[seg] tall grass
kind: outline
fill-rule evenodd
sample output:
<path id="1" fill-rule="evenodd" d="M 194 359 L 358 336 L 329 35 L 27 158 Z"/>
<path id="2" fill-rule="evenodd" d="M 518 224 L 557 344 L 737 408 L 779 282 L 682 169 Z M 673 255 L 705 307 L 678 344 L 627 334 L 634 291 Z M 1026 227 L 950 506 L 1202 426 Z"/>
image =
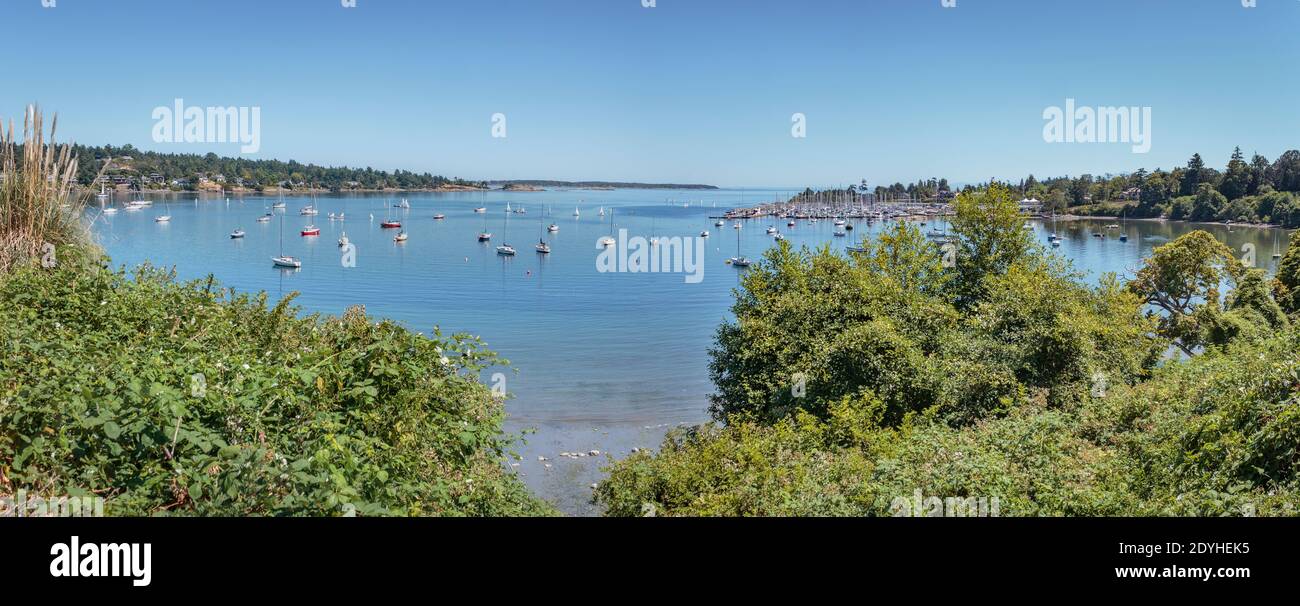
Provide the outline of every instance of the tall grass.
<path id="1" fill-rule="evenodd" d="M 0 132 L 0 272 L 6 271 L 18 264 L 37 262 L 43 257 L 46 244 L 55 246 L 56 258 L 70 258 L 95 249 L 88 226 L 81 218 L 83 209 L 91 193 L 88 189 L 78 193 L 76 185 L 77 161 L 70 144 L 56 145 L 54 139 L 57 123 L 57 116 L 52 120 L 48 143 L 44 136 L 42 112 L 32 104 L 26 110 L 21 140 L 16 138 L 12 119 L 6 130 Z"/>

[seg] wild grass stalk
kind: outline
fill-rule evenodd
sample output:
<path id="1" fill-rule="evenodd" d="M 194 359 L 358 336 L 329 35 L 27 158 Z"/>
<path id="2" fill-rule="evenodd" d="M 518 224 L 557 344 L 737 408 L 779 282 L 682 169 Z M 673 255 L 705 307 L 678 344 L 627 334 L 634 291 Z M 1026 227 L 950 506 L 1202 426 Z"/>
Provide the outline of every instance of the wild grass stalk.
<path id="1" fill-rule="evenodd" d="M 91 194 L 90 189 L 80 190 L 75 181 L 78 163 L 70 144 L 56 145 L 54 139 L 57 126 L 57 114 L 51 123 L 48 143 L 45 137 L 42 113 L 36 105 L 29 105 L 25 114 L 21 140 L 15 136 L 14 123 L 10 121 L 7 129 L 0 130 L 0 272 L 6 271 L 18 264 L 39 262 L 46 254 L 47 245 L 53 245 L 56 259 L 75 257 L 77 252 L 84 253 L 94 250 L 95 246 L 82 212 Z"/>

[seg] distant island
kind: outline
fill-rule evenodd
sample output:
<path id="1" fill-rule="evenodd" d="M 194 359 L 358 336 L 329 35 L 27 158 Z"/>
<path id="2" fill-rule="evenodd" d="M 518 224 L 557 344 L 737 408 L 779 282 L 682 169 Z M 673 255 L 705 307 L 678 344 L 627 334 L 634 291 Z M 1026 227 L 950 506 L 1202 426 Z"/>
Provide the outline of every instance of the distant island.
<path id="1" fill-rule="evenodd" d="M 128 144 L 124 146 L 96 146 L 72 145 L 72 153 L 78 158 L 77 185 L 87 189 L 109 189 L 134 192 L 183 192 L 300 194 L 338 192 L 440 192 L 485 191 L 495 188 L 515 192 L 541 191 L 545 188 L 610 189 L 664 189 L 715 190 L 716 186 L 699 184 L 656 184 L 625 182 L 536 180 L 470 180 L 398 169 L 390 172 L 371 168 L 327 167 L 293 161 L 223 157 L 213 153 L 203 154 L 164 153 L 142 150 Z"/>
<path id="2" fill-rule="evenodd" d="M 483 191 L 490 188 L 485 182 L 403 170 L 385 171 L 370 168 L 328 167 L 291 161 L 222 157 L 215 154 L 177 154 L 146 151 L 130 146 L 93 146 L 73 145 L 72 150 L 78 161 L 77 183 L 85 188 L 148 192 L 307 193 L 319 192 L 450 191 Z"/>
<path id="3" fill-rule="evenodd" d="M 489 185 L 500 186 L 504 189 L 523 191 L 537 191 L 529 188 L 560 188 L 609 190 L 618 189 L 671 189 L 694 190 L 717 190 L 717 186 L 701 184 L 663 184 L 628 182 L 584 181 L 526 180 L 494 180 L 486 182 Z"/>

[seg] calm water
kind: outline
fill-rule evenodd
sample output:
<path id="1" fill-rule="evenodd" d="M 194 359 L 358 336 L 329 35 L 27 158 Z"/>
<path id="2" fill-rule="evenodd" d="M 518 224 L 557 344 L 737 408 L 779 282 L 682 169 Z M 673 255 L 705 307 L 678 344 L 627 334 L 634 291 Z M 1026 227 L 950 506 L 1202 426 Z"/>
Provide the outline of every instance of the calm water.
<path id="1" fill-rule="evenodd" d="M 604 452 L 623 457 L 632 447 L 656 447 L 668 427 L 707 420 L 707 352 L 718 324 L 729 317 L 730 294 L 741 271 L 723 263 L 737 251 L 754 259 L 773 243 L 766 220 L 747 222 L 744 228 L 716 227 L 709 217 L 735 206 L 773 199 L 778 191 L 551 190 L 546 192 L 407 194 L 411 209 L 392 208 L 396 195 L 318 196 L 319 217 L 297 214 L 312 199 L 293 195 L 271 223 L 255 222 L 275 200 L 267 197 L 233 197 L 153 196 L 153 208 L 96 217 L 94 230 L 116 264 L 174 266 L 182 278 L 200 278 L 212 273 L 226 286 L 281 295 L 299 291 L 298 303 L 308 310 L 336 314 L 355 304 L 418 331 L 475 333 L 511 362 L 506 378 L 510 432 L 533 428 L 517 470 L 534 491 L 571 513 L 590 513 L 588 485 L 598 479 Z M 1258 266 L 1273 270 L 1287 238 L 1281 230 L 1139 221 L 1125 223 L 1126 244 L 1101 221 L 1058 222 L 1056 229 L 1065 240 L 1057 251 L 1094 279 L 1103 272 L 1133 269 L 1152 248 L 1195 228 L 1207 229 L 1236 250 L 1254 244 Z M 634 236 L 695 236 L 708 229 L 702 282 L 691 284 L 675 273 L 601 273 L 596 270 L 597 239 L 611 233 L 611 222 Z M 860 221 L 847 238 L 835 238 L 830 221 L 788 227 L 775 223 L 792 245 L 834 243 L 838 249 L 879 229 Z M 300 271 L 275 269 L 269 260 L 279 252 L 282 222 L 284 252 L 304 261 Z M 337 241 L 344 231 L 355 246 L 355 267 L 344 267 Z M 396 230 L 382 230 L 379 223 L 389 217 L 401 220 L 410 240 L 395 244 Z M 560 458 L 558 453 L 601 450 L 600 458 Z M 519 250 L 516 257 L 498 256 L 496 246 L 507 242 Z M 538 255 L 532 247 L 541 237 L 552 245 L 551 255 Z M 299 230 L 310 223 L 322 229 L 320 237 L 300 237 Z M 1053 227 L 1036 223 L 1035 235 L 1043 243 Z M 484 226 L 494 236 L 489 244 L 475 241 Z M 527 214 L 504 213 L 505 205 L 527 208 Z M 237 227 L 248 232 L 244 239 L 228 238 Z M 346 213 L 345 221 L 329 221 L 328 213 Z M 173 216 L 168 224 L 153 221 L 162 213 Z M 557 234 L 543 231 L 550 222 L 561 227 Z"/>

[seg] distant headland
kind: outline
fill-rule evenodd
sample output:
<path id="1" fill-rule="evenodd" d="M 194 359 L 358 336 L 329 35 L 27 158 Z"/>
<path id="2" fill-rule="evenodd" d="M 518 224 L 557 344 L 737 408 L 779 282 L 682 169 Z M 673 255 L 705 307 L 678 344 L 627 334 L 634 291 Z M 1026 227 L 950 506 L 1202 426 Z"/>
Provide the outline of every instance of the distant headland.
<path id="1" fill-rule="evenodd" d="M 495 180 L 485 182 L 489 185 L 516 191 L 536 191 L 542 188 L 559 188 L 608 190 L 619 189 L 669 189 L 692 190 L 717 190 L 717 186 L 702 184 L 642 183 L 634 182 L 533 180 Z"/>

